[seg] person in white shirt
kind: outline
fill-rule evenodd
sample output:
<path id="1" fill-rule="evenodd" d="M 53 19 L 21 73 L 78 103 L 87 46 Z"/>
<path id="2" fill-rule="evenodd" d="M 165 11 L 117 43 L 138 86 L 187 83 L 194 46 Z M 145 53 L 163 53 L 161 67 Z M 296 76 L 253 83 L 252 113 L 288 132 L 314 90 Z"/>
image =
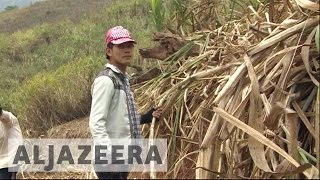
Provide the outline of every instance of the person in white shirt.
<path id="1" fill-rule="evenodd" d="M 23 140 L 22 132 L 21 131 L 18 120 L 17 119 L 11 112 L 5 111 L 0 107 L 0 179 L 16 179 L 16 172 L 12 172 L 8 169 L 11 168 L 16 168 L 10 166 L 10 162 L 14 157 L 16 153 L 15 150 L 18 148 L 13 146 L 18 146 Z M 11 141 L 10 143 L 10 147 L 8 147 L 9 145 L 9 140 Z"/>
<path id="2" fill-rule="evenodd" d="M 161 107 L 151 108 L 146 114 L 140 115 L 137 111 L 133 94 L 130 87 L 128 74 L 126 72 L 127 66 L 131 63 L 133 56 L 135 41 L 131 36 L 129 31 L 121 26 L 117 26 L 108 30 L 106 34 L 106 56 L 109 61 L 104 70 L 101 71 L 97 76 L 92 86 L 92 100 L 89 124 L 92 136 L 95 142 L 102 141 L 100 144 L 111 145 L 111 139 L 117 139 L 126 140 L 143 138 L 140 128 L 141 124 L 151 123 L 153 117 L 160 118 L 162 114 L 163 108 Z M 95 168 L 98 179 L 127 179 L 128 174 L 127 170 L 123 171 L 123 168 L 117 172 L 108 172 L 108 168 L 98 168 L 99 164 Z"/>

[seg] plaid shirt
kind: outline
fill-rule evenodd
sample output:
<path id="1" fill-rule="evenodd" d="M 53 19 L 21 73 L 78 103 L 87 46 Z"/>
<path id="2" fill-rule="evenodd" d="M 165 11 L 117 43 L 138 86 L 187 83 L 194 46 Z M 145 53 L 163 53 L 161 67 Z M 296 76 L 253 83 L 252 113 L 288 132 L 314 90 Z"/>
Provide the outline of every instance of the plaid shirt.
<path id="1" fill-rule="evenodd" d="M 133 138 L 142 138 L 140 124 L 141 116 L 138 112 L 136 107 L 132 91 L 131 90 L 128 76 L 127 74 L 123 74 L 117 67 L 110 64 L 108 64 L 107 67 L 114 71 L 116 76 L 119 81 L 120 79 L 121 84 L 123 84 L 123 88 L 125 92 L 127 101 L 127 109 L 129 117 L 130 129 L 131 134 Z"/>
<path id="2" fill-rule="evenodd" d="M 131 90 L 129 80 L 127 76 L 127 75 L 120 74 L 122 82 L 124 85 L 124 89 L 126 94 L 127 100 L 127 107 L 129 116 L 130 128 L 131 133 L 133 136 L 133 138 L 142 138 L 140 124 L 141 116 L 137 111 L 137 109 L 134 100 L 133 94 Z"/>

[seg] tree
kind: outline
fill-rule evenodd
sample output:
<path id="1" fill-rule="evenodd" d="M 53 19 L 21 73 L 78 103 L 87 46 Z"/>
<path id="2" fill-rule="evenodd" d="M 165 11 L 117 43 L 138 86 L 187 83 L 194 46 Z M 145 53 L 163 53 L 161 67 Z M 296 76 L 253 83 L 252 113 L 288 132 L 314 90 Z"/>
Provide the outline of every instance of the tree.
<path id="1" fill-rule="evenodd" d="M 19 7 L 15 5 L 13 6 L 7 6 L 5 9 L 5 11 L 14 10 L 12 9 L 17 9 Z"/>

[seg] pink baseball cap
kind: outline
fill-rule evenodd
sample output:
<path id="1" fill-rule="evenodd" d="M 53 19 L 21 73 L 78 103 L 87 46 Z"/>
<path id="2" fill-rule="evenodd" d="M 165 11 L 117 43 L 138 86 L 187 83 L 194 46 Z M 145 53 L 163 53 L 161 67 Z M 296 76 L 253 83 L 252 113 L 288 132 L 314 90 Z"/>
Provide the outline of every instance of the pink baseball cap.
<path id="1" fill-rule="evenodd" d="M 110 43 L 110 42 L 114 44 L 121 44 L 127 42 L 132 42 L 136 43 L 134 39 L 131 36 L 129 31 L 121 26 L 117 26 L 108 30 L 106 34 L 106 44 Z"/>

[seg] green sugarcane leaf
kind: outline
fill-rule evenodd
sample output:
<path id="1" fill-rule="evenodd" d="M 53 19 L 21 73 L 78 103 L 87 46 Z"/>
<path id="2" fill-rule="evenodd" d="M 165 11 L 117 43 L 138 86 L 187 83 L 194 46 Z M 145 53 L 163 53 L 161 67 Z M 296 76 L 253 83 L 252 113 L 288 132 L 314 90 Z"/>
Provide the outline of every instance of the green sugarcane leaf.
<path id="1" fill-rule="evenodd" d="M 303 151 L 300 150 L 302 149 L 298 149 L 298 151 L 302 159 L 301 159 L 303 163 L 309 163 L 309 162 L 307 158 L 303 152 Z"/>

